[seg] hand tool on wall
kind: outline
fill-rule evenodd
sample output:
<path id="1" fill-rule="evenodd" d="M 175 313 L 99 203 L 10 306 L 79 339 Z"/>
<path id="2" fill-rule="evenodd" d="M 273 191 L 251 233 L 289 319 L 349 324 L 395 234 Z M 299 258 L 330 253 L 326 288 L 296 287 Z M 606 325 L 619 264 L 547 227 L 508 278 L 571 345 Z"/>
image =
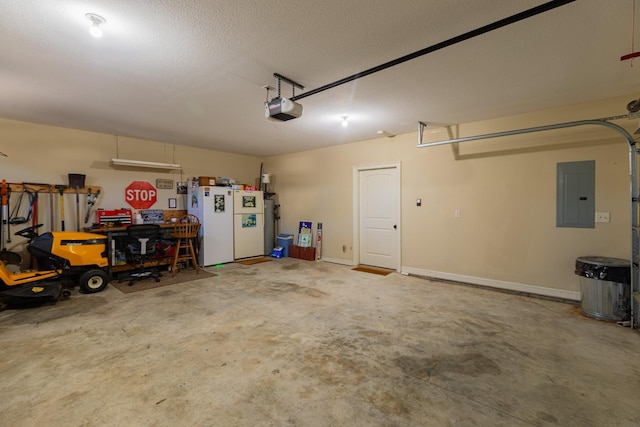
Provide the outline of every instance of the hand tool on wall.
<path id="1" fill-rule="evenodd" d="M 64 204 L 64 191 L 66 187 L 67 186 L 61 185 L 56 185 L 56 189 L 58 189 L 59 193 L 60 214 L 61 226 L 61 231 L 65 231 L 65 225 Z"/>
<path id="2" fill-rule="evenodd" d="M 7 224 L 7 240 L 6 238 L 7 243 L 11 243 L 11 235 L 10 224 L 11 226 L 10 219 L 10 203 L 11 189 L 10 185 L 8 185 L 7 194 L 7 216 L 6 220 Z"/>
<path id="3" fill-rule="evenodd" d="M 13 209 L 11 211 L 10 209 L 9 222 L 12 225 L 17 225 L 25 223 L 31 219 L 33 195 L 31 193 L 24 185 L 23 189 L 18 197 L 17 201 L 14 205 Z M 22 216 L 18 216 L 21 210 L 22 206 L 22 202 L 25 194 L 27 194 L 29 198 L 29 212 L 27 217 Z"/>
<path id="4" fill-rule="evenodd" d="M 31 206 L 30 210 L 29 215 L 26 220 L 31 219 L 32 226 L 35 226 L 39 224 L 38 211 L 38 200 L 39 192 L 45 190 L 50 187 L 50 184 L 43 183 L 23 182 L 23 189 L 29 194 L 30 198 Z M 53 232 L 53 223 L 51 226 Z"/>
<path id="5" fill-rule="evenodd" d="M 32 226 L 34 226 L 38 225 L 38 190 L 36 189 L 37 190 L 33 190 L 33 196 L 31 212 L 31 220 Z"/>
<path id="6" fill-rule="evenodd" d="M 13 207 L 13 209 L 9 209 L 9 220 L 14 226 L 17 222 L 13 219 L 17 218 L 17 216 L 20 210 L 22 205 L 22 201 L 25 193 L 25 190 L 23 189 L 18 197 L 16 202 Z"/>
<path id="7" fill-rule="evenodd" d="M 7 243 L 11 243 L 9 221 L 10 216 L 9 201 L 11 190 L 10 185 L 3 179 L 1 184 L 0 191 L 2 202 L 2 207 L 0 210 L 0 219 L 1 225 L 0 240 L 1 242 L 0 259 L 8 264 L 20 265 L 22 260 L 19 254 L 8 251 L 5 245 L 5 236 Z"/>
<path id="8" fill-rule="evenodd" d="M 5 244 L 5 240 L 7 231 L 6 229 L 8 221 L 8 205 L 7 207 L 8 188 L 7 183 L 5 179 L 2 179 L 0 188 L 1 204 L 0 216 L 2 224 L 0 236 L 0 244 L 2 251 L 6 250 Z"/>
<path id="9" fill-rule="evenodd" d="M 91 213 L 92 208 L 100 194 L 100 190 L 99 188 L 93 197 L 91 193 L 91 188 L 88 189 L 87 198 L 87 208 L 84 223 L 86 223 L 89 221 L 90 211 Z"/>
<path id="10" fill-rule="evenodd" d="M 79 203 L 80 205 L 79 198 L 79 189 L 76 185 L 75 189 L 76 207 L 76 231 L 80 231 L 80 210 Z"/>
<path id="11" fill-rule="evenodd" d="M 89 218 L 90 212 L 92 205 L 92 201 L 91 203 L 92 197 L 91 188 L 89 187 L 87 191 L 87 205 L 84 220 L 85 225 L 87 223 Z"/>
<path id="12" fill-rule="evenodd" d="M 37 229 L 38 225 L 38 198 L 39 194 L 38 193 L 39 189 L 37 188 L 32 190 L 33 192 L 31 223 L 35 233 L 38 234 Z M 31 269 L 37 269 L 37 257 L 30 255 L 30 265 Z"/>
<path id="13" fill-rule="evenodd" d="M 49 185 L 49 194 L 50 224 L 50 231 L 53 231 L 55 219 L 54 208 L 54 190 L 53 192 L 54 186 L 50 184 Z"/>

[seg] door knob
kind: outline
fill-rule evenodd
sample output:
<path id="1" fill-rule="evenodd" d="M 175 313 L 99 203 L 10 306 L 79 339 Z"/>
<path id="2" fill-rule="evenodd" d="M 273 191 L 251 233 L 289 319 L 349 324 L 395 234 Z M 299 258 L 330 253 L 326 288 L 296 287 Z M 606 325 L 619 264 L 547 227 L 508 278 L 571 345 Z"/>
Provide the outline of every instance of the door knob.
<path id="1" fill-rule="evenodd" d="M 397 225 L 394 225 L 393 228 L 396 229 L 397 229 Z"/>

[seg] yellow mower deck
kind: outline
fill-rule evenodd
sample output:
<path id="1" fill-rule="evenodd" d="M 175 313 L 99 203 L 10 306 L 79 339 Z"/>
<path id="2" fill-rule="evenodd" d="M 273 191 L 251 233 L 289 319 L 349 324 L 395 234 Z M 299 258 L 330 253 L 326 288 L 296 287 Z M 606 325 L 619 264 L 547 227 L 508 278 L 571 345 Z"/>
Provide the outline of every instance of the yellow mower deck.
<path id="1" fill-rule="evenodd" d="M 102 268 L 108 266 L 108 261 L 105 255 L 107 237 L 99 234 L 82 232 L 68 232 L 51 232 L 53 239 L 52 254 L 63 257 L 68 260 L 71 266 L 81 266 L 94 265 Z"/>
<path id="2" fill-rule="evenodd" d="M 29 271 L 17 273 L 11 272 L 7 267 L 5 262 L 0 262 L 0 279 L 5 285 L 9 287 L 37 282 L 44 280 L 58 277 L 62 274 L 62 270 L 34 271 Z"/>

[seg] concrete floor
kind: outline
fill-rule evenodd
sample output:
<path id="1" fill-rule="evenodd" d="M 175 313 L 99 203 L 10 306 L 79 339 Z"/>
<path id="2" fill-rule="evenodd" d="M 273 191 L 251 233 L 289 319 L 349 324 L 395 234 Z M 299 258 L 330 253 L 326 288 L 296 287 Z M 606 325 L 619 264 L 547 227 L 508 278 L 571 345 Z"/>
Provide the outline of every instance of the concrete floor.
<path id="1" fill-rule="evenodd" d="M 219 276 L 126 295 L 111 286 L 104 292 L 91 295 L 73 294 L 72 299 L 50 306 L 27 309 L 11 309 L 0 313 L 0 404 L 1 424 L 8 426 L 270 426 L 587 426 L 640 425 L 640 333 L 611 324 L 583 317 L 573 305 L 393 274 L 384 276 L 352 271 L 347 266 L 287 259 L 248 266 L 232 264 L 218 270 Z"/>

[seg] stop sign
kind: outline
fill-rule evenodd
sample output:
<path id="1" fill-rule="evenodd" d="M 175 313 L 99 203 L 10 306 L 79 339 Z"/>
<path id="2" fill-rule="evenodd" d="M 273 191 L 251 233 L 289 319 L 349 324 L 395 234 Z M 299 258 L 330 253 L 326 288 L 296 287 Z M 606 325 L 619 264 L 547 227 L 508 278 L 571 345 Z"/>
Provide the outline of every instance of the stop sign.
<path id="1" fill-rule="evenodd" d="M 157 202 L 157 191 L 153 185 L 146 181 L 134 181 L 125 188 L 125 201 L 135 209 L 148 209 Z"/>

